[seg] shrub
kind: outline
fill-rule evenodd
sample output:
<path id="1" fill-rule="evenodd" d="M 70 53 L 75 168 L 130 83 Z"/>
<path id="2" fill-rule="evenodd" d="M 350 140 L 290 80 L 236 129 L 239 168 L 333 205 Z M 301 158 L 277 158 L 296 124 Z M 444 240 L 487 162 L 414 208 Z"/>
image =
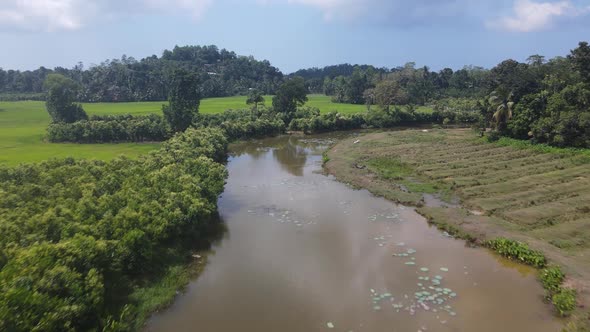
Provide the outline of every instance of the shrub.
<path id="1" fill-rule="evenodd" d="M 553 266 L 544 269 L 540 272 L 539 277 L 542 284 L 544 288 L 548 291 L 550 295 L 555 293 L 559 291 L 562 283 L 565 277 L 565 275 L 558 266 Z"/>
<path id="2" fill-rule="evenodd" d="M 561 316 L 566 316 L 570 315 L 573 310 L 575 309 L 576 305 L 576 291 L 572 289 L 562 288 L 561 290 L 552 296 L 552 302 L 554 306 L 558 311 Z"/>
<path id="3" fill-rule="evenodd" d="M 48 126 L 47 133 L 48 140 L 52 142 L 98 143 L 115 142 L 133 142 L 156 141 L 163 141 L 167 139 L 172 135 L 168 125 L 161 116 L 153 114 L 145 116 L 118 115 L 104 116 L 93 116 L 87 121 L 79 121 L 71 123 L 53 123 Z"/>
<path id="4" fill-rule="evenodd" d="M 486 245 L 501 255 L 511 259 L 518 260 L 529 265 L 539 268 L 546 266 L 546 258 L 541 252 L 530 249 L 527 244 L 504 238 L 498 238 L 486 242 Z"/>

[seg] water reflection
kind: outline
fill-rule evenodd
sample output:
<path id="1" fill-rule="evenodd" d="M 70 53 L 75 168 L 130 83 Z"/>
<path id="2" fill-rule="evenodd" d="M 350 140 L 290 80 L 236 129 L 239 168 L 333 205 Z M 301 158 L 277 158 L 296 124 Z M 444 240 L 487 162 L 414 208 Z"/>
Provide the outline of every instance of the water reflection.
<path id="1" fill-rule="evenodd" d="M 297 139 L 290 136 L 277 142 L 279 143 L 275 145 L 272 151 L 272 154 L 275 160 L 278 161 L 282 169 L 295 176 L 303 176 L 303 170 L 307 160 L 308 153 L 304 146 L 297 144 Z"/>
<path id="2" fill-rule="evenodd" d="M 334 331 L 378 332 L 383 331 L 557 331 L 561 325 L 551 315 L 551 308 L 539 300 L 543 292 L 534 275 L 525 275 L 497 260 L 485 250 L 466 248 L 464 242 L 450 238 L 427 224 L 414 210 L 375 197 L 365 191 L 357 191 L 317 173 L 321 160 L 321 152 L 330 142 L 329 136 L 312 138 L 282 137 L 235 145 L 228 165 L 229 179 L 219 204 L 220 212 L 227 224 L 232 237 L 226 236 L 215 247 L 205 271 L 169 309 L 153 317 L 146 328 L 150 331 L 244 331 L 271 332 L 328 331 L 328 322 L 335 326 Z"/>

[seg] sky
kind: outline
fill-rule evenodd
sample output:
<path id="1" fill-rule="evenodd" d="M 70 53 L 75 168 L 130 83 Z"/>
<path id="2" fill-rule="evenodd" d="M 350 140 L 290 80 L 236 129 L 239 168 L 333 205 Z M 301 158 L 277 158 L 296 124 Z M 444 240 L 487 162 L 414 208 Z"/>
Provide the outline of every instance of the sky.
<path id="1" fill-rule="evenodd" d="M 108 59 L 119 58 L 124 54 L 139 59 L 179 45 L 213 45 L 260 59 L 266 59 L 286 74 L 299 69 L 345 63 L 371 64 L 380 67 L 392 68 L 411 62 L 437 70 L 447 67 L 457 69 L 469 64 L 489 68 L 508 58 L 524 62 L 529 55 L 538 54 L 548 57 L 564 56 L 581 41 L 590 39 L 590 0 L 297 0 L 0 0 L 0 68 L 26 70 L 41 67 L 71 67 L 81 61 L 87 67 Z"/>

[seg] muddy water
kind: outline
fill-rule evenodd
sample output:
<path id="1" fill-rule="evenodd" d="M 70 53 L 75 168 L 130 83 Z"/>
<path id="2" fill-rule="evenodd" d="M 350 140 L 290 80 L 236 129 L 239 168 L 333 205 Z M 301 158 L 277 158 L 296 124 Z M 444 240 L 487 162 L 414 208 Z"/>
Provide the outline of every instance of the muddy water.
<path id="1" fill-rule="evenodd" d="M 431 227 L 410 208 L 396 205 L 363 191 L 356 191 L 317 172 L 321 167 L 321 154 L 328 142 L 325 138 L 309 139 L 284 137 L 248 143 L 235 147 L 228 165 L 230 176 L 219 207 L 228 228 L 227 235 L 216 248 L 205 271 L 169 309 L 153 317 L 147 327 L 147 331 L 250 331 L 255 332 L 298 331 L 559 331 L 561 323 L 552 317 L 550 308 L 541 301 L 543 291 L 536 281 L 534 271 L 511 264 L 482 249 L 466 248 L 463 241 L 453 239 Z"/>

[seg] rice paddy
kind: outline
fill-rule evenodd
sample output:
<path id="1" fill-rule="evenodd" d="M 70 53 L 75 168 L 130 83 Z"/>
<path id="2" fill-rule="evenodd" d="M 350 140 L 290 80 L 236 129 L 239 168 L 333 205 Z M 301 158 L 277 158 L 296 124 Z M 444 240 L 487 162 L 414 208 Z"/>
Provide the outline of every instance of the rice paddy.
<path id="1" fill-rule="evenodd" d="M 48 143 L 44 141 L 45 130 L 50 121 L 43 102 L 37 101 L 22 101 L 20 102 L 0 102 L 0 165 L 15 165 L 26 162 L 38 162 L 52 158 L 61 157 L 91 158 L 105 160 L 111 159 L 120 155 L 125 155 L 132 158 L 157 148 L 158 144 L 143 143 L 137 144 L 60 144 Z M 160 114 L 163 102 L 106 103 L 84 103 L 83 107 L 89 115 L 126 114 L 139 115 L 154 114 Z M 214 98 L 201 100 L 200 112 L 205 114 L 222 112 L 228 109 L 242 109 L 248 107 L 245 96 L 235 96 L 237 97 Z M 328 112 L 334 110 L 345 113 L 365 112 L 365 105 L 337 104 L 331 102 L 330 97 L 321 95 L 309 95 L 307 106 L 317 107 L 323 112 Z M 266 104 L 270 105 L 272 101 L 272 96 L 265 96 Z M 427 107 L 422 111 L 430 111 Z"/>

